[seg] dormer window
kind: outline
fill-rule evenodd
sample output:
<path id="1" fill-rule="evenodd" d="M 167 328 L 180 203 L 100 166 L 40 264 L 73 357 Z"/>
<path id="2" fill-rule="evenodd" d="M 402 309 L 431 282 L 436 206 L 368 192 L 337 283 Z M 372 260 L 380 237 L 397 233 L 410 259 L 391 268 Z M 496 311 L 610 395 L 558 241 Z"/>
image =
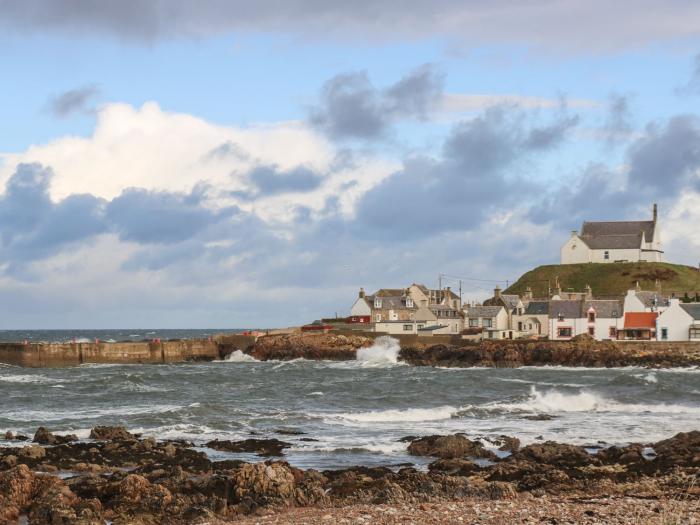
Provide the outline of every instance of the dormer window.
<path id="1" fill-rule="evenodd" d="M 605 252 L 604 250 L 604 258 L 605 260 L 609 260 L 610 256 L 609 253 L 610 252 L 606 250 Z"/>
<path id="2" fill-rule="evenodd" d="M 596 319 L 596 313 L 594 310 L 590 310 L 588 313 L 588 322 L 590 323 L 594 323 Z"/>
<path id="3" fill-rule="evenodd" d="M 564 321 L 565 317 L 563 313 L 560 312 L 558 315 L 558 320 L 560 321 Z"/>
<path id="4" fill-rule="evenodd" d="M 374 303 L 374 307 L 377 308 L 381 308 L 382 306 L 382 302 L 381 298 L 375 298 Z"/>
<path id="5" fill-rule="evenodd" d="M 414 304 L 413 301 L 414 300 L 410 297 L 407 297 L 406 300 L 406 307 L 408 308 L 412 308 Z"/>

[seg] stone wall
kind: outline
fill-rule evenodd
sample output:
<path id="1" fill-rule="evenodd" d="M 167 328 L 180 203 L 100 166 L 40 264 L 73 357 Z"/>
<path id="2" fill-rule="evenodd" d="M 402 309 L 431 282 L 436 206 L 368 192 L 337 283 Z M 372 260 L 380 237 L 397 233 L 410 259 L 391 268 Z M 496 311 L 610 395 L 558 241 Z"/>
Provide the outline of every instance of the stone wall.
<path id="1" fill-rule="evenodd" d="M 175 341 L 147 342 L 94 343 L 0 343 L 0 363 L 29 367 L 74 366 L 84 363 L 168 363 L 203 360 L 211 361 L 220 357 L 219 345 L 213 340 L 173 340 Z"/>

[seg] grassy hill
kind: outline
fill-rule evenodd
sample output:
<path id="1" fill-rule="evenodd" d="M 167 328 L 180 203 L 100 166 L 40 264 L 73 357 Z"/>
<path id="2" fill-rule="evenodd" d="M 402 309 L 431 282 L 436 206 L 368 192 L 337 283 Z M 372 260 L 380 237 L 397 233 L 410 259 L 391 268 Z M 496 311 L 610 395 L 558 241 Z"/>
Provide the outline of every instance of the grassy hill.
<path id="1" fill-rule="evenodd" d="M 554 290 L 557 277 L 563 291 L 583 291 L 587 284 L 591 286 L 594 296 L 620 296 L 625 294 L 628 289 L 633 289 L 638 281 L 643 290 L 655 290 L 658 279 L 662 291 L 673 292 L 682 297 L 686 292 L 693 296 L 696 292 L 700 292 L 700 270 L 692 267 L 667 263 L 618 263 L 598 264 L 590 263 L 588 264 L 553 265 L 540 266 L 522 275 L 506 292 L 522 294 L 528 286 L 532 288 L 535 297 L 547 297 L 548 284 Z"/>

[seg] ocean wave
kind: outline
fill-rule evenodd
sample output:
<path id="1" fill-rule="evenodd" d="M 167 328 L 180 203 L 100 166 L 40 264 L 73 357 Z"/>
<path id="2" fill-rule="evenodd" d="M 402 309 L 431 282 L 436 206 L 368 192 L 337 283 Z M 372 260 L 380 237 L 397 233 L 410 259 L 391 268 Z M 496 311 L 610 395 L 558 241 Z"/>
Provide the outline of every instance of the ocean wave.
<path id="1" fill-rule="evenodd" d="M 29 420 L 42 422 L 68 420 L 97 419 L 110 416 L 127 416 L 140 415 L 159 414 L 179 411 L 185 407 L 177 405 L 143 405 L 141 406 L 135 406 L 114 408 L 74 410 L 69 411 L 53 410 L 35 410 L 7 411 L 0 413 L 0 418 L 15 421 L 29 421 Z"/>
<path id="2" fill-rule="evenodd" d="M 514 412 L 549 413 L 585 412 L 611 412 L 639 414 L 644 413 L 681 414 L 700 414 L 700 407 L 681 405 L 657 404 L 638 404 L 622 403 L 608 399 L 597 393 L 588 391 L 582 391 L 573 394 L 561 392 L 555 390 L 541 391 L 532 386 L 529 398 L 521 402 L 505 403 L 491 403 L 478 407 L 470 407 L 478 409 L 486 409 L 490 411 Z M 469 410 L 469 406 L 465 410 Z"/>
<path id="3" fill-rule="evenodd" d="M 376 339 L 371 347 L 357 349 L 356 357 L 356 363 L 363 367 L 371 367 L 375 368 L 395 366 L 399 364 L 406 364 L 398 362 L 398 356 L 401 348 L 398 340 L 388 336 L 381 336 Z"/>
<path id="4" fill-rule="evenodd" d="M 9 374 L 5 375 L 0 375 L 0 381 L 4 382 L 15 383 L 61 383 L 65 381 L 55 378 L 51 378 L 43 375 L 33 374 Z"/>
<path id="5" fill-rule="evenodd" d="M 226 357 L 226 358 L 222 360 L 217 360 L 213 362 L 222 363 L 228 363 L 235 362 L 233 363 L 250 362 L 261 362 L 250 355 L 246 354 L 240 350 L 237 349 Z"/>
<path id="6" fill-rule="evenodd" d="M 459 410 L 455 407 L 451 406 L 442 406 L 433 408 L 416 408 L 401 410 L 394 409 L 375 411 L 351 413 L 338 413 L 329 415 L 332 419 L 355 423 L 381 423 L 404 422 L 412 422 L 435 421 L 450 419 Z"/>

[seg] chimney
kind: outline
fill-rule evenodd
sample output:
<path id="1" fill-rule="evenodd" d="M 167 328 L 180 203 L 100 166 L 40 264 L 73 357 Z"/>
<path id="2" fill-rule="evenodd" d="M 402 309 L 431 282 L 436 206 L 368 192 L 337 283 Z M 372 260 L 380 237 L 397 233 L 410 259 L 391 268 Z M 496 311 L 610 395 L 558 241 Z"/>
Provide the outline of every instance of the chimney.
<path id="1" fill-rule="evenodd" d="M 656 203 L 654 203 L 653 206 L 653 221 L 656 222 L 657 222 L 658 214 L 658 207 Z"/>
<path id="2" fill-rule="evenodd" d="M 576 237 L 578 234 L 577 230 L 572 230 L 571 233 L 571 237 Z"/>
<path id="3" fill-rule="evenodd" d="M 365 291 L 363 287 L 361 287 L 359 291 L 359 298 L 364 298 L 365 296 Z"/>
<path id="4" fill-rule="evenodd" d="M 501 288 L 497 285 L 494 290 L 494 297 L 496 298 L 500 298 L 501 296 Z"/>
<path id="5" fill-rule="evenodd" d="M 585 288 L 585 296 L 587 300 L 591 300 L 593 299 L 592 288 L 587 284 Z"/>
<path id="6" fill-rule="evenodd" d="M 641 291 L 641 287 L 639 281 L 636 281 L 635 288 L 636 291 Z"/>
<path id="7" fill-rule="evenodd" d="M 526 287 L 523 297 L 524 299 L 528 300 L 532 300 L 533 298 L 533 294 L 532 290 L 530 286 Z"/>

